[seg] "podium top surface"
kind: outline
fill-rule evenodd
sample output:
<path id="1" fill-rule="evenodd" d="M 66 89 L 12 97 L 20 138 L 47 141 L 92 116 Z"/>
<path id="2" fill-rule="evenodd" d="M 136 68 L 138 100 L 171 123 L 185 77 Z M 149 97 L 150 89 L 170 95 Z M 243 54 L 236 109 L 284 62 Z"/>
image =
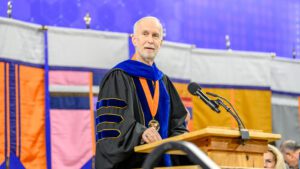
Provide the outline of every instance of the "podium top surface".
<path id="1" fill-rule="evenodd" d="M 195 131 L 172 137 L 159 141 L 153 143 L 136 146 L 134 149 L 135 152 L 144 152 L 144 150 L 151 149 L 160 145 L 161 144 L 172 141 L 192 141 L 200 138 L 211 137 L 220 137 L 235 138 L 239 138 L 240 134 L 239 130 L 235 129 L 220 128 L 212 127 L 209 127 Z M 252 139 L 259 140 L 267 140 L 268 142 L 272 142 L 280 139 L 282 135 L 278 134 L 268 133 L 260 131 L 254 130 L 249 130 L 250 140 Z"/>

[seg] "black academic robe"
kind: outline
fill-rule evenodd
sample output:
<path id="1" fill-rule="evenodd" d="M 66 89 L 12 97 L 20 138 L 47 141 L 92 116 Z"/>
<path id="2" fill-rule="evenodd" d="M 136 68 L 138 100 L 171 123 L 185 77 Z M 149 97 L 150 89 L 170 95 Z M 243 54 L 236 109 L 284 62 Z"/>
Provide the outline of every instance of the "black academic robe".
<path id="1" fill-rule="evenodd" d="M 113 69 L 105 76 L 100 86 L 98 101 L 105 101 L 102 107 L 97 110 L 97 117 L 105 115 L 110 119 L 107 121 L 103 120 L 99 122 L 96 128 L 97 129 L 97 133 L 102 132 L 102 136 L 97 138 L 96 153 L 96 169 L 105 169 L 118 168 L 122 169 L 129 168 L 136 168 L 141 167 L 142 163 L 145 158 L 145 154 L 134 153 L 134 147 L 141 143 L 141 137 L 146 128 L 145 120 L 142 107 L 138 97 L 135 84 L 132 76 L 131 76 L 122 70 L 118 69 Z M 185 125 L 185 119 L 187 112 L 175 88 L 172 83 L 166 75 L 164 75 L 163 80 L 170 98 L 170 108 L 168 126 L 168 137 L 179 135 L 187 132 Z"/>

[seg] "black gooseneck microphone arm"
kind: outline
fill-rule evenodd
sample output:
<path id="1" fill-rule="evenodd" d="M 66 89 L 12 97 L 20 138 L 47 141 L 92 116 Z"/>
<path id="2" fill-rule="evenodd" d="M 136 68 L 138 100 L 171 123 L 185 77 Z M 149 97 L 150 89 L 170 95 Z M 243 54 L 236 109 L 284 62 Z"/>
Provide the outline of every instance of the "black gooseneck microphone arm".
<path id="1" fill-rule="evenodd" d="M 205 93 L 207 94 L 214 97 L 218 98 L 218 99 L 214 101 L 217 104 L 225 108 L 226 111 L 228 112 L 234 117 L 238 124 L 239 130 L 241 134 L 241 138 L 242 140 L 246 140 L 250 139 L 249 131 L 246 128 L 244 124 L 236 111 L 230 102 L 226 99 L 216 94 L 208 92 Z M 229 104 L 230 105 L 230 109 L 226 104 L 224 104 L 222 100 L 223 100 Z M 231 109 L 232 107 L 233 111 L 234 110 L 233 112 Z"/>
<path id="2" fill-rule="evenodd" d="M 216 94 L 208 92 L 205 93 L 207 94 L 214 97 L 219 98 L 223 100 L 227 103 L 229 104 L 232 109 L 234 113 L 237 117 L 237 118 L 240 123 L 242 127 L 242 128 L 246 128 L 243 122 L 235 109 L 231 103 L 225 98 Z M 232 110 L 226 106 L 228 105 L 225 105 L 221 100 L 217 101 L 220 102 L 224 105 L 222 105 L 228 112 Z M 218 104 L 220 104 L 219 102 Z"/>

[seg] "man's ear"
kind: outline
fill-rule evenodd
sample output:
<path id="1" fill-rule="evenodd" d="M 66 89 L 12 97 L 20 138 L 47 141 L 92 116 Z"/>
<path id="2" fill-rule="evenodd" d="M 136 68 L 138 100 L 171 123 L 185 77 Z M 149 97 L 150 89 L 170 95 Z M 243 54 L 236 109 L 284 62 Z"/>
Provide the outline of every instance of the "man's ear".
<path id="1" fill-rule="evenodd" d="M 136 46 L 137 40 L 134 34 L 132 34 L 130 35 L 131 39 L 133 45 Z"/>

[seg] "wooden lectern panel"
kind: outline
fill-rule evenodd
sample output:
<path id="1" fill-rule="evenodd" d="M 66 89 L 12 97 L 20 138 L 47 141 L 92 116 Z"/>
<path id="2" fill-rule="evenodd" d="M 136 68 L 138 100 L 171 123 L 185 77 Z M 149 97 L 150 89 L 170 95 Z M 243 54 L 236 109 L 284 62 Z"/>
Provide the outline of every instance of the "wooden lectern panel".
<path id="1" fill-rule="evenodd" d="M 221 166 L 238 167 L 242 167 L 263 168 L 263 153 L 267 152 L 267 147 L 268 143 L 277 140 L 281 138 L 280 134 L 265 133 L 261 131 L 249 131 L 250 139 L 246 141 L 242 142 L 240 138 L 240 134 L 238 130 L 219 128 L 215 128 L 209 127 L 207 128 L 177 136 L 165 139 L 161 141 L 143 145 L 137 146 L 135 148 L 135 152 L 148 153 L 161 144 L 172 141 L 186 141 L 194 143 L 214 161 Z M 170 151 L 169 154 L 184 154 L 180 151 Z"/>
<path id="2" fill-rule="evenodd" d="M 267 150 L 267 144 L 268 144 L 267 140 L 249 140 L 243 143 L 242 144 L 240 138 L 229 138 L 211 137 L 199 139 L 195 142 L 198 147 L 203 151 L 214 161 L 221 166 L 233 166 L 231 165 L 242 167 L 263 167 L 263 155 Z"/>
<path id="3" fill-rule="evenodd" d="M 257 167 L 263 168 L 264 166 L 263 157 L 261 154 L 257 153 L 242 153 L 226 152 L 218 151 L 220 152 L 215 151 L 213 152 L 207 152 L 207 155 L 216 163 L 221 166 L 243 167 L 259 168 Z"/>

